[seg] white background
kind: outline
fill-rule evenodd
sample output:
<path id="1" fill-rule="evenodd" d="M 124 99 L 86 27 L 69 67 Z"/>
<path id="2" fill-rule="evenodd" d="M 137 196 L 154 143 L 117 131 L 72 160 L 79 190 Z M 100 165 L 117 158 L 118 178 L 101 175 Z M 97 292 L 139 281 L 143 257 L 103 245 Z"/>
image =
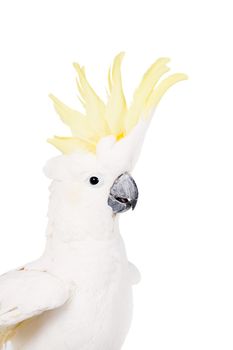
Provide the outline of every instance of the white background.
<path id="1" fill-rule="evenodd" d="M 42 174 L 42 167 L 47 159 L 58 154 L 57 150 L 44 141 L 53 134 L 68 135 L 68 129 L 59 121 L 47 96 L 50 91 L 71 105 L 76 103 L 75 72 L 71 64 L 75 60 L 86 66 L 88 76 L 99 93 L 105 96 L 107 69 L 115 54 L 122 50 L 127 51 L 123 66 L 123 78 L 128 101 L 144 70 L 159 56 L 168 56 L 172 58 L 171 66 L 174 72 L 181 71 L 189 74 L 189 80 L 178 84 L 166 94 L 156 112 L 134 175 L 140 189 L 140 199 L 136 211 L 122 216 L 121 228 L 127 247 L 129 259 L 139 267 L 143 279 L 135 289 L 135 312 L 132 328 L 123 349 L 190 350 L 229 350 L 233 348 L 233 220 L 233 169 L 232 165 L 233 147 L 233 113 L 232 94 L 233 68 L 232 35 L 233 31 L 231 1 L 170 1 L 166 0 L 150 1 L 9 1 L 0 2 L 0 188 L 0 273 L 37 258 L 44 248 L 49 181 Z"/>

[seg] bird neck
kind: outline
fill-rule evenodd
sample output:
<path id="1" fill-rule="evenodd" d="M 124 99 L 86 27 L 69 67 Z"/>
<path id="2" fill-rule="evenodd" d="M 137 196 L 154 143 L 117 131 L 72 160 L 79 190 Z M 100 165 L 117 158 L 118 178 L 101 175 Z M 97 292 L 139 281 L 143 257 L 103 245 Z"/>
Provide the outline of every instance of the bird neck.
<path id="1" fill-rule="evenodd" d="M 67 190 L 66 186 L 54 180 L 50 187 L 50 197 L 48 215 L 47 237 L 50 241 L 54 239 L 68 242 L 88 239 L 107 240 L 114 238 L 119 234 L 119 229 L 118 216 L 113 215 L 111 208 L 106 205 L 102 207 L 97 205 L 84 205 L 83 203 L 77 204 L 72 197 L 72 191 Z"/>

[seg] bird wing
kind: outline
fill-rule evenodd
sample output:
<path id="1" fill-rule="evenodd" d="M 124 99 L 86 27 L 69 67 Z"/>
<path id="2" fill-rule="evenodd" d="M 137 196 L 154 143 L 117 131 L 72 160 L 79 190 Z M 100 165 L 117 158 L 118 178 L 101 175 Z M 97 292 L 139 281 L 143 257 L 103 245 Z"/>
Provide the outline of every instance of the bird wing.
<path id="1" fill-rule="evenodd" d="M 66 285 L 63 281 L 47 272 L 32 270 L 23 270 L 12 271 L 0 276 L 0 347 L 10 330 L 25 320 L 38 315 L 46 311 L 57 308 L 64 304 L 69 298 L 71 295 L 71 290 L 68 284 Z"/>

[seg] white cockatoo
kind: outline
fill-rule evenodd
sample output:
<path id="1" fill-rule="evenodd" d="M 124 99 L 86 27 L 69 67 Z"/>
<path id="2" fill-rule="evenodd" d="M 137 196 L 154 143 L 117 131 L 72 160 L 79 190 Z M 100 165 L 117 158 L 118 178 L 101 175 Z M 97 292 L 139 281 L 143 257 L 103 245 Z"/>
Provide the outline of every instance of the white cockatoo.
<path id="1" fill-rule="evenodd" d="M 175 83 L 186 78 L 185 74 L 174 74 L 160 81 L 163 75 L 169 70 L 167 58 L 160 58 L 148 69 L 134 94 L 132 103 L 128 108 L 122 88 L 121 73 L 122 52 L 115 58 L 109 73 L 109 92 L 106 104 L 99 98 L 87 81 L 84 68 L 74 63 L 78 76 L 77 84 L 81 100 L 85 109 L 85 115 L 70 108 L 52 95 L 55 108 L 64 123 L 71 127 L 72 137 L 55 137 L 48 141 L 59 149 L 63 154 L 48 161 L 45 167 L 45 173 L 52 180 L 48 217 L 47 240 L 45 251 L 41 258 L 20 268 L 0 276 L 0 349 L 27 350 L 120 350 L 130 327 L 132 308 L 132 285 L 139 281 L 139 273 L 135 266 L 128 262 L 124 244 L 118 228 L 118 214 L 136 206 L 138 195 L 138 189 L 131 175 L 153 112 L 160 99 L 167 89 Z"/>

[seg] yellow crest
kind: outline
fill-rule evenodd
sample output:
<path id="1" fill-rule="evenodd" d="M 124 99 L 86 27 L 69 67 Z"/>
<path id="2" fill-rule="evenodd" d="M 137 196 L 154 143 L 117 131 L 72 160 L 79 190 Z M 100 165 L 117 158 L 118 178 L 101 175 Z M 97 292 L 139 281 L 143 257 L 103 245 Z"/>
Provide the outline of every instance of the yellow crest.
<path id="1" fill-rule="evenodd" d="M 147 118 L 151 115 L 151 111 L 155 108 L 166 91 L 173 85 L 179 81 L 187 79 L 185 74 L 179 73 L 171 75 L 160 82 L 161 77 L 170 70 L 167 65 L 169 58 L 161 58 L 151 65 L 144 75 L 141 82 L 135 92 L 131 104 L 128 108 L 122 87 L 121 70 L 121 65 L 124 54 L 120 53 L 115 58 L 112 66 L 109 71 L 108 82 L 109 88 L 108 99 L 105 104 L 92 88 L 87 80 L 84 68 L 75 62 L 74 67 L 78 73 L 77 85 L 81 101 L 85 109 L 85 115 L 79 112 L 70 108 L 54 96 L 50 94 L 50 98 L 53 100 L 55 109 L 64 123 L 70 127 L 72 135 L 71 137 L 57 137 L 47 140 L 65 154 L 69 154 L 81 148 L 82 149 L 95 153 L 97 144 L 101 138 L 112 135 L 118 140 L 124 137 L 131 131 L 141 118 Z"/>

